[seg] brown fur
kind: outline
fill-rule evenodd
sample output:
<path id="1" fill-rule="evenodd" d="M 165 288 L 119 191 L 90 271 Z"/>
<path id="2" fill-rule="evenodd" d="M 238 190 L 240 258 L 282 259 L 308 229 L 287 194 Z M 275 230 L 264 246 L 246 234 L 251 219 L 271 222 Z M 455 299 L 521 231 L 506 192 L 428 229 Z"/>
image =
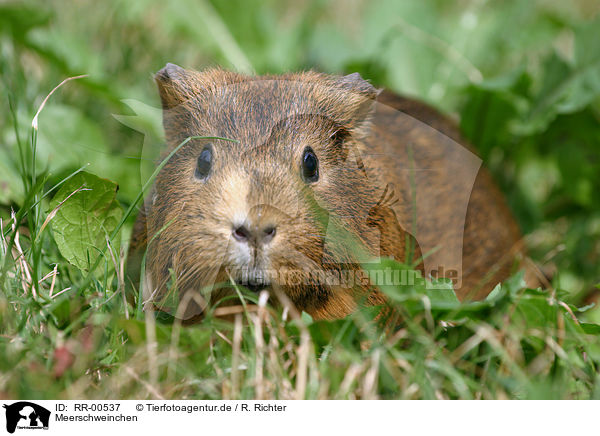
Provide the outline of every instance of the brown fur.
<path id="1" fill-rule="evenodd" d="M 132 280 L 139 276 L 139 263 L 150 239 L 154 237 L 147 254 L 147 285 L 156 296 L 163 296 L 174 283 L 182 295 L 235 278 L 240 266 L 279 272 L 289 271 L 301 282 L 309 271 L 359 271 L 361 262 L 378 255 L 408 262 L 421 257 L 420 244 L 430 247 L 443 240 L 449 250 L 462 247 L 463 282 L 458 292 L 462 298 L 482 296 L 509 274 L 518 249 L 519 231 L 501 196 L 486 170 L 479 171 L 470 198 L 464 232 L 445 233 L 446 226 L 460 224 L 460 214 L 453 216 L 450 209 L 433 209 L 413 229 L 405 176 L 398 176 L 397 163 L 381 156 L 400 151 L 406 141 L 411 143 L 411 157 L 417 164 L 428 165 L 438 144 L 432 132 L 421 132 L 409 121 L 415 117 L 456 141 L 463 143 L 453 124 L 423 104 L 378 91 L 356 74 L 341 77 L 309 72 L 279 76 L 251 77 L 219 70 L 194 72 L 169 64 L 155 76 L 162 102 L 168 152 L 191 135 L 233 138 L 237 143 L 216 139 L 190 141 L 173 156 L 158 175 L 155 186 L 136 222 L 131 242 L 129 266 Z M 281 288 L 295 305 L 317 318 L 340 318 L 355 310 L 357 298 L 366 297 L 370 304 L 382 303 L 384 297 L 368 283 L 356 283 L 351 288 L 288 281 Z M 277 227 L 276 237 L 266 247 L 249 245 L 247 257 L 231 236 L 235 221 L 243 220 Z M 420 181 L 428 195 L 444 200 L 460 194 L 463 186 L 452 182 L 454 175 L 442 171 Z M 310 145 L 319 159 L 320 179 L 309 185 L 299 176 L 302 151 Z M 207 143 L 212 143 L 213 163 L 210 176 L 205 182 L 194 178 L 197 157 Z M 183 315 L 187 319 L 202 311 L 197 307 Z M 226 294 L 219 290 L 212 290 L 211 301 Z M 407 119 L 398 121 L 398 113 L 410 115 Z M 419 267 L 426 275 L 430 272 L 422 262 Z M 407 252 L 407 237 L 415 250 Z M 409 234 L 416 233 L 417 245 Z M 274 284 L 276 277 L 266 277 Z"/>

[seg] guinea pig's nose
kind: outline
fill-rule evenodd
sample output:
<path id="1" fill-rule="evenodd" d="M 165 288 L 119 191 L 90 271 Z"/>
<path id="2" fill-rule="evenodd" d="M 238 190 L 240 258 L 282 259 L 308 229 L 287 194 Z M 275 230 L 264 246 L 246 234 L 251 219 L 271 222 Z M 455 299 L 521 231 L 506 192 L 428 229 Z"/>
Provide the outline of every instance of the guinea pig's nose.
<path id="1" fill-rule="evenodd" d="M 235 228 L 232 233 L 233 237 L 237 240 L 241 242 L 253 243 L 260 244 L 266 244 L 270 242 L 274 237 L 276 233 L 276 226 L 272 225 L 268 225 L 261 228 L 250 228 L 244 225 L 242 225 Z"/>

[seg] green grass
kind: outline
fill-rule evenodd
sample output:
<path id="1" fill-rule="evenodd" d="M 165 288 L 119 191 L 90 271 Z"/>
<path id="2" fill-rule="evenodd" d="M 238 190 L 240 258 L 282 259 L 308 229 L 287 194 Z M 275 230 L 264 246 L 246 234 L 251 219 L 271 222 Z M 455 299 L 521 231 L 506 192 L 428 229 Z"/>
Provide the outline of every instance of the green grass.
<path id="1" fill-rule="evenodd" d="M 3 91 L 0 146 L 0 397 L 26 398 L 600 398 L 600 309 L 588 306 L 600 277 L 600 46 L 597 40 L 598 8 L 595 2 L 508 1 L 485 5 L 479 2 L 361 1 L 339 14 L 341 2 L 234 1 L 126 2 L 115 0 L 101 3 L 79 2 L 66 8 L 59 1 L 1 3 L 0 8 L 0 67 Z M 524 233 L 531 256 L 552 278 L 546 290 L 523 289 L 518 275 L 500 285 L 484 303 L 458 304 L 449 289 L 433 293 L 420 284 L 386 288 L 394 312 L 403 320 L 393 332 L 379 328 L 372 308 L 335 322 L 315 322 L 308 317 L 268 306 L 241 312 L 229 323 L 209 314 L 203 323 L 188 327 L 125 304 L 124 258 L 135 209 L 154 170 L 152 155 L 162 142 L 156 109 L 159 105 L 151 75 L 169 61 L 197 69 L 216 64 L 242 71 L 273 72 L 313 68 L 332 73 L 358 72 L 378 85 L 421 98 L 456 118 L 507 196 Z M 104 191 L 102 225 L 80 232 L 79 250 L 61 240 L 61 215 L 71 209 L 99 214 L 89 183 Z M 52 95 L 39 115 L 37 129 L 31 123 L 46 94 L 64 79 L 82 74 L 89 76 L 65 84 Z M 83 190 L 66 200 L 77 187 Z M 257 297 L 242 293 L 249 302 Z"/>

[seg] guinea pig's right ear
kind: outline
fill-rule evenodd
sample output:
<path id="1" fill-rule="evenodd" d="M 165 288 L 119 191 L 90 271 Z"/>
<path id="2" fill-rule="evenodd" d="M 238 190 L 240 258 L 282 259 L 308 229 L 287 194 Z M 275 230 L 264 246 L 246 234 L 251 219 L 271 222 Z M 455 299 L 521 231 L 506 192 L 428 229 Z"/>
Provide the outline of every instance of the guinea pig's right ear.
<path id="1" fill-rule="evenodd" d="M 168 62 L 164 67 L 155 74 L 154 79 L 157 84 L 162 104 L 163 109 L 171 109 L 188 100 L 194 97 L 194 90 L 195 72 L 186 70 L 179 66 Z"/>

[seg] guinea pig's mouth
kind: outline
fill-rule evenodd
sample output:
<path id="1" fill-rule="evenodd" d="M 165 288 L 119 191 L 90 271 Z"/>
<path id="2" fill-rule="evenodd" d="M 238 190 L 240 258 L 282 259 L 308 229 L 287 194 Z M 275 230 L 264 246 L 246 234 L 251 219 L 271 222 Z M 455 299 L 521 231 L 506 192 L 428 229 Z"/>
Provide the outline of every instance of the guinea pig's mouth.
<path id="1" fill-rule="evenodd" d="M 271 283 L 267 281 L 263 280 L 241 279 L 237 279 L 236 282 L 237 285 L 243 286 L 249 290 L 256 293 L 266 289 L 266 290 L 270 289 Z"/>

